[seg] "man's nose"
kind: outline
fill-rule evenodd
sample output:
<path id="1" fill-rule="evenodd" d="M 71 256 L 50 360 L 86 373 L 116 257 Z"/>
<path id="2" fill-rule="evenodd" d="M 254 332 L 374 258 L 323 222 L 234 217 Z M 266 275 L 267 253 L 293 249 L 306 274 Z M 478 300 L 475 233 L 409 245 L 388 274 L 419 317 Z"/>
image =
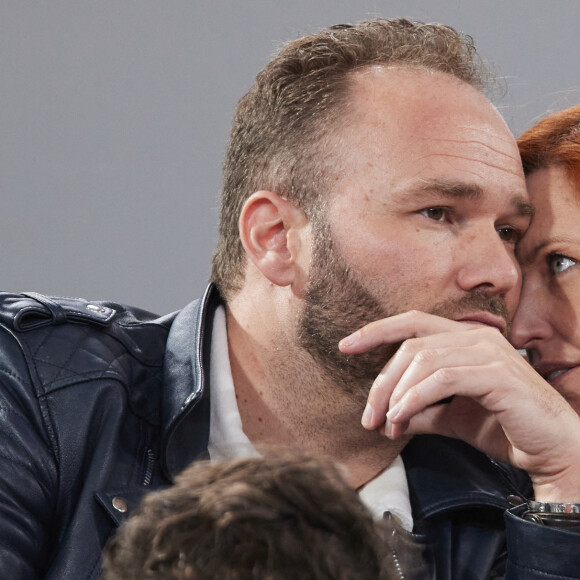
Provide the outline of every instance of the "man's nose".
<path id="1" fill-rule="evenodd" d="M 549 305 L 549 297 L 542 290 L 541 281 L 536 279 L 531 275 L 526 275 L 524 279 L 519 304 L 512 322 L 509 339 L 515 348 L 531 350 L 541 341 L 550 339 L 553 329 L 546 315 Z"/>
<path id="2" fill-rule="evenodd" d="M 495 230 L 491 231 L 481 232 L 478 235 L 472 234 L 470 238 L 465 241 L 465 251 L 462 264 L 458 274 L 458 284 L 464 291 L 472 291 L 479 288 L 486 289 L 489 294 L 496 295 L 504 295 L 513 290 L 517 292 L 521 280 L 520 271 L 513 250 L 499 235 Z"/>

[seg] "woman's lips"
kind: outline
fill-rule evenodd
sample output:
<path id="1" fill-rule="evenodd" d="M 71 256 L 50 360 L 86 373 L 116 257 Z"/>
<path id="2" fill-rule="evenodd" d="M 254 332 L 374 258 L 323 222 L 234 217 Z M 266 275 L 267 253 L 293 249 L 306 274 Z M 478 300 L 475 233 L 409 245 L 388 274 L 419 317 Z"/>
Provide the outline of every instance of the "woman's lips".
<path id="1" fill-rule="evenodd" d="M 571 363 L 560 362 L 558 363 L 543 363 L 534 367 L 537 372 L 547 381 L 551 384 L 555 384 L 559 378 L 571 371 L 577 369 L 579 365 Z"/>
<path id="2" fill-rule="evenodd" d="M 547 375 L 546 378 L 547 381 L 550 382 L 559 376 L 563 374 L 569 370 L 569 368 L 563 368 L 565 369 L 560 369 L 552 372 Z"/>

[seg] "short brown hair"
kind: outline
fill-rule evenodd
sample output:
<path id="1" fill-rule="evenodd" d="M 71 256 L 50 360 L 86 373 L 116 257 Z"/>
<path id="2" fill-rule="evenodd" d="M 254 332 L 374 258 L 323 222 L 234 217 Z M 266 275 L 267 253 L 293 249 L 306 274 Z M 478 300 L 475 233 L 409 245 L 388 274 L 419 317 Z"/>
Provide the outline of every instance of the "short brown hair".
<path id="1" fill-rule="evenodd" d="M 377 18 L 352 25 L 338 25 L 325 28 L 321 32 L 287 43 L 257 76 L 255 84 L 236 106 L 230 139 L 224 163 L 219 233 L 219 238 L 213 261 L 212 278 L 226 299 L 240 289 L 244 278 L 245 256 L 238 232 L 238 221 L 244 203 L 253 192 L 263 189 L 270 190 L 295 202 L 310 218 L 324 206 L 325 181 L 334 169 L 332 155 L 332 131 L 338 129 L 338 118 L 348 97 L 349 81 L 353 72 L 374 65 L 396 65 L 417 67 L 449 74 L 481 90 L 485 87 L 490 75 L 477 56 L 472 38 L 442 24 L 428 24 L 401 19 L 381 19 Z"/>
<path id="2" fill-rule="evenodd" d="M 227 580 L 300 578 L 306 580 L 374 580 L 396 578 L 393 551 L 387 553 L 394 527 L 388 530 L 375 522 L 355 491 L 347 485 L 334 462 L 306 457 L 289 452 L 279 452 L 260 459 L 254 458 L 219 463 L 201 462 L 193 464 L 178 477 L 173 487 L 149 494 L 108 544 L 104 553 L 104 580 L 212 580 L 217 578 Z"/>
<path id="3" fill-rule="evenodd" d="M 518 141 L 521 156 L 525 174 L 528 175 L 535 170 L 553 165 L 560 165 L 564 167 L 570 179 L 575 182 L 580 193 L 580 104 L 571 107 L 548 116 L 522 134 Z"/>

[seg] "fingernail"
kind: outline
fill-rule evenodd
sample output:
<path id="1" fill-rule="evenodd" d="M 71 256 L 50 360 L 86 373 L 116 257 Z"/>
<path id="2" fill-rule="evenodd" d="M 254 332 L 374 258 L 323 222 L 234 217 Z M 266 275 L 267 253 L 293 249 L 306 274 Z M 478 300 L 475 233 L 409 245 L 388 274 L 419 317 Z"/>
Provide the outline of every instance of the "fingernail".
<path id="1" fill-rule="evenodd" d="M 401 404 L 400 402 L 396 404 L 387 412 L 386 416 L 389 421 L 394 421 L 400 413 L 401 411 Z"/>
<path id="2" fill-rule="evenodd" d="M 372 428 L 372 422 L 374 413 L 373 409 L 371 405 L 367 403 L 365 408 L 363 414 L 361 421 L 363 427 L 368 428 Z"/>
<path id="3" fill-rule="evenodd" d="M 385 434 L 388 438 L 392 438 L 393 424 L 387 419 L 385 426 Z"/>
<path id="4" fill-rule="evenodd" d="M 339 347 L 346 347 L 350 346 L 356 342 L 358 340 L 359 336 L 359 332 L 357 330 L 356 332 L 342 339 L 339 343 Z"/>

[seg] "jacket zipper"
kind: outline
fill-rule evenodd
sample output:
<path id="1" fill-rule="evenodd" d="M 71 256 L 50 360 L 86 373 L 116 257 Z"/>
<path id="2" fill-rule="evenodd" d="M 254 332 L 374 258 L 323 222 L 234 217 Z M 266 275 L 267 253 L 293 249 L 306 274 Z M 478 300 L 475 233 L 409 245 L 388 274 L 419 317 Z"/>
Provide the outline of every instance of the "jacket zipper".
<path id="1" fill-rule="evenodd" d="M 397 550 L 393 547 L 391 547 L 392 554 L 393 558 L 393 562 L 395 566 L 396 570 L 397 576 L 400 580 L 405 580 L 405 576 L 400 563 Z"/>
<path id="2" fill-rule="evenodd" d="M 154 450 L 148 448 L 147 452 L 147 458 L 146 469 L 143 481 L 143 485 L 146 486 L 150 485 L 152 479 L 154 467 L 157 458 Z"/>

